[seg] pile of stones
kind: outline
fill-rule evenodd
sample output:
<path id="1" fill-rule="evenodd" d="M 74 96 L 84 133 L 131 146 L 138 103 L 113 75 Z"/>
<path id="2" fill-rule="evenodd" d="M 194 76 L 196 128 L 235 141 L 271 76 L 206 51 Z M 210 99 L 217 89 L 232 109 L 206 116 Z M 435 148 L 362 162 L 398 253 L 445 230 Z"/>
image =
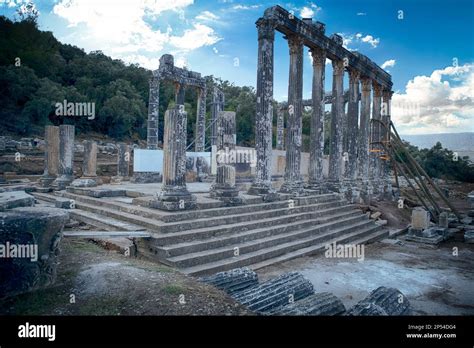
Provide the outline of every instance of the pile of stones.
<path id="1" fill-rule="evenodd" d="M 373 291 L 364 299 L 347 311 L 342 301 L 333 294 L 328 292 L 315 293 L 312 283 L 298 272 L 291 272 L 283 274 L 275 278 L 259 284 L 257 274 L 249 268 L 245 267 L 231 270 L 200 278 L 201 281 L 214 286 L 226 292 L 238 302 L 258 314 L 265 315 L 300 316 L 333 316 L 341 315 L 358 316 L 369 316 L 373 315 L 390 316 L 411 315 L 410 301 L 398 290 L 393 288 L 379 287 Z"/>

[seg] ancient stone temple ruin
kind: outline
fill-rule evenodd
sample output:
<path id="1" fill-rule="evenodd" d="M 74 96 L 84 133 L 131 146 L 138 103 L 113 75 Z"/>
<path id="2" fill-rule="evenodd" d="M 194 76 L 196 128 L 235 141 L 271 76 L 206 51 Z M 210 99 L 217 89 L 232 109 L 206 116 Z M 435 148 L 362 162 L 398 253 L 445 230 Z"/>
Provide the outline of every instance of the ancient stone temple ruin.
<path id="1" fill-rule="evenodd" d="M 281 192 L 299 195 L 303 194 L 305 185 L 301 176 L 302 109 L 303 47 L 307 46 L 310 50 L 313 62 L 311 136 L 309 174 L 308 187 L 319 191 L 348 192 L 350 196 L 359 191 L 365 194 L 387 191 L 389 186 L 386 165 L 382 164 L 381 155 L 389 134 L 379 121 L 387 125 L 390 119 L 390 103 L 392 82 L 390 75 L 361 53 L 349 51 L 342 46 L 342 37 L 336 34 L 326 37 L 324 24 L 307 19 L 299 19 L 279 6 L 275 6 L 266 10 L 263 17 L 257 21 L 258 39 L 257 95 L 256 134 L 257 167 L 255 179 L 249 194 L 268 194 L 274 192 L 271 182 L 270 160 L 272 151 L 274 43 L 275 30 L 281 32 L 288 41 L 290 58 L 287 113 L 288 117 L 285 142 L 283 138 L 283 110 L 277 110 L 277 148 L 283 149 L 283 143 L 286 148 L 286 169 Z M 327 179 L 323 179 L 322 171 L 324 115 L 326 97 L 324 92 L 325 66 L 326 57 L 332 61 L 333 73 L 333 85 L 331 97 L 331 110 L 329 164 L 329 171 Z M 345 72 L 349 73 L 349 90 L 345 99 L 343 82 Z M 373 90 L 373 103 L 372 116 L 370 115 L 371 89 Z M 347 116 L 344 108 L 347 101 Z"/>

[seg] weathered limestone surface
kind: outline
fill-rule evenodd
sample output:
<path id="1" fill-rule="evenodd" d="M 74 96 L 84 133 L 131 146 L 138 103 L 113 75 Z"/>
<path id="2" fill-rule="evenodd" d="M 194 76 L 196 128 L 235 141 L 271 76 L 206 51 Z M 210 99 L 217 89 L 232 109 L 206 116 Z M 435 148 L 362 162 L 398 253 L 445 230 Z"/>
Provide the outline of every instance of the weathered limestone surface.
<path id="1" fill-rule="evenodd" d="M 341 300 L 331 293 L 324 292 L 322 293 L 316 293 L 296 302 L 285 306 L 279 310 L 272 313 L 272 314 L 283 315 L 293 315 L 297 316 L 304 315 L 311 315 L 315 316 L 319 315 L 326 316 L 330 316 L 341 315 L 347 310 Z"/>
<path id="2" fill-rule="evenodd" d="M 239 268 L 228 271 L 222 272 L 217 273 L 211 276 L 200 278 L 200 281 L 212 285 L 217 288 L 225 291 L 230 294 L 247 289 L 254 286 L 258 285 L 258 277 L 256 273 L 252 270 L 246 267 L 242 267 L 244 268 Z"/>
<path id="3" fill-rule="evenodd" d="M 65 189 L 73 180 L 73 165 L 74 147 L 74 143 L 75 127 L 72 125 L 60 125 L 59 128 L 59 156 L 58 177 L 53 184 L 54 187 L 60 190 Z"/>
<path id="4" fill-rule="evenodd" d="M 74 180 L 71 184 L 71 186 L 76 187 L 95 187 L 99 183 L 99 179 L 96 174 L 97 166 L 97 143 L 93 141 L 87 140 L 83 142 L 84 152 L 82 168 L 82 174 L 81 178 Z"/>
<path id="5" fill-rule="evenodd" d="M 371 80 L 365 77 L 361 77 L 361 84 L 362 91 L 361 96 L 361 107 L 359 127 L 358 146 L 358 175 L 362 198 L 367 203 L 369 203 L 370 199 L 371 188 L 369 186 L 369 145 L 370 123 L 371 90 Z"/>
<path id="6" fill-rule="evenodd" d="M 211 142 L 211 146 L 217 145 L 217 132 L 218 134 L 217 125 L 217 121 L 219 113 L 223 111 L 225 102 L 224 98 L 224 94 L 221 90 L 214 86 L 212 97 L 211 118 L 211 133 L 210 137 Z"/>
<path id="7" fill-rule="evenodd" d="M 237 157 L 235 153 L 236 141 L 236 129 L 235 112 L 227 111 L 221 111 L 218 116 L 217 123 L 217 127 L 218 131 L 217 136 L 217 173 L 215 181 L 211 187 L 210 196 L 224 201 L 230 204 L 239 204 L 243 203 L 242 198 L 239 197 L 239 192 L 236 186 L 235 169 L 235 164 Z"/>
<path id="8" fill-rule="evenodd" d="M 25 207 L 34 206 L 35 201 L 34 197 L 28 194 L 24 191 L 11 191 L 7 192 L 0 192 L 0 211 L 3 211 L 9 209 L 20 207 Z"/>
<path id="9" fill-rule="evenodd" d="M 430 220 L 430 216 L 428 211 L 427 211 L 422 207 L 417 207 L 412 210 L 411 227 L 413 229 L 421 231 L 429 227 Z"/>
<path id="10" fill-rule="evenodd" d="M 354 316 L 395 316 L 410 315 L 411 309 L 409 300 L 398 290 L 394 288 L 379 287 L 370 293 L 371 294 L 358 303 L 347 312 L 347 315 Z"/>
<path id="11" fill-rule="evenodd" d="M 54 208 L 29 208 L 18 208 L 0 213 L 0 245 L 7 247 L 7 242 L 12 252 L 11 245 L 37 245 L 36 262 L 31 258 L 8 257 L 0 260 L 0 298 L 6 297 L 49 286 L 54 283 L 56 278 L 57 258 L 59 251 L 58 246 L 62 236 L 62 230 L 69 217 L 67 211 Z"/>
<path id="12" fill-rule="evenodd" d="M 130 146 L 126 144 L 122 143 L 121 142 L 118 146 L 117 165 L 117 176 L 120 178 L 128 178 L 130 174 L 130 161 L 131 157 Z"/>
<path id="13" fill-rule="evenodd" d="M 298 195 L 304 193 L 303 182 L 300 171 L 301 163 L 302 127 L 302 100 L 303 78 L 303 41 L 297 37 L 288 37 L 288 42 L 290 54 L 289 82 L 288 91 L 288 117 L 287 126 L 286 157 L 286 163 L 284 181 L 280 191 L 284 193 L 296 194 Z"/>
<path id="14" fill-rule="evenodd" d="M 345 179 L 354 182 L 357 177 L 357 146 L 358 130 L 359 108 L 358 102 L 359 90 L 359 81 L 360 73 L 354 70 L 349 70 L 349 97 L 347 117 L 347 152 L 345 170 Z"/>
<path id="15" fill-rule="evenodd" d="M 196 127 L 195 152 L 201 152 L 205 151 L 205 137 L 206 125 L 205 121 L 206 113 L 206 88 L 202 89 L 198 89 L 198 97 L 197 112 Z"/>
<path id="16" fill-rule="evenodd" d="M 246 306 L 251 310 L 261 313 L 268 313 L 289 304 L 314 294 L 314 288 L 310 281 L 305 278 L 300 274 L 296 272 L 290 272 L 256 286 L 244 291 L 233 294 L 234 299 Z"/>
<path id="17" fill-rule="evenodd" d="M 255 143 L 257 160 L 255 178 L 248 192 L 250 194 L 257 195 L 261 194 L 266 195 L 274 193 L 271 182 L 271 164 L 272 142 L 273 98 L 273 65 L 274 43 L 274 25 L 272 21 L 261 19 L 257 21 L 258 35 L 258 54 L 257 77 L 257 89 L 256 93 L 257 97 L 255 135 L 256 136 Z"/>
<path id="18" fill-rule="evenodd" d="M 310 131 L 310 152 L 309 175 L 309 187 L 313 189 L 321 189 L 323 180 L 323 167 L 322 163 L 324 152 L 324 127 L 325 99 L 324 87 L 325 75 L 325 66 L 326 54 L 324 50 L 316 48 L 312 48 L 311 52 L 313 60 L 312 102 L 311 128 Z"/>
<path id="19" fill-rule="evenodd" d="M 284 150 L 285 143 L 284 140 L 285 129 L 284 124 L 284 116 L 285 112 L 283 108 L 282 107 L 278 107 L 277 114 L 277 126 L 276 145 L 276 149 L 279 150 Z"/>
<path id="20" fill-rule="evenodd" d="M 159 110 L 159 87 L 160 83 L 158 78 L 152 77 L 149 82 L 149 103 L 148 107 L 147 142 L 147 149 L 158 149 Z"/>
<path id="21" fill-rule="evenodd" d="M 328 185 L 329 190 L 334 191 L 339 191 L 342 165 L 341 161 L 342 161 L 343 134 L 342 129 L 344 113 L 343 106 L 344 103 L 343 98 L 343 87 L 344 65 L 343 61 L 333 60 L 333 101 L 331 115 L 331 125 L 330 148 L 329 164 Z"/>
<path id="22" fill-rule="evenodd" d="M 185 178 L 186 170 L 186 152 L 187 114 L 179 107 L 173 109 L 167 110 L 165 114 L 164 151 L 163 182 L 161 190 L 157 195 L 156 200 L 151 203 L 152 207 L 165 210 L 182 210 L 195 208 L 196 200 L 194 196 L 190 194 L 186 187 L 186 182 Z"/>
<path id="23" fill-rule="evenodd" d="M 59 159 L 59 127 L 53 126 L 45 126 L 45 154 L 44 173 L 40 180 L 40 185 L 44 187 L 48 187 L 52 184 L 56 177 L 58 173 Z"/>
<path id="24" fill-rule="evenodd" d="M 382 89 L 380 85 L 376 83 L 373 83 L 373 93 L 372 114 L 371 135 L 371 142 L 373 143 L 371 147 L 370 166 L 370 173 L 369 173 L 374 189 L 377 193 L 381 191 L 379 187 L 380 183 L 381 164 L 380 162 L 381 146 L 375 143 L 381 142 L 380 131 L 381 127 L 379 122 L 376 122 L 381 120 L 381 105 Z"/>

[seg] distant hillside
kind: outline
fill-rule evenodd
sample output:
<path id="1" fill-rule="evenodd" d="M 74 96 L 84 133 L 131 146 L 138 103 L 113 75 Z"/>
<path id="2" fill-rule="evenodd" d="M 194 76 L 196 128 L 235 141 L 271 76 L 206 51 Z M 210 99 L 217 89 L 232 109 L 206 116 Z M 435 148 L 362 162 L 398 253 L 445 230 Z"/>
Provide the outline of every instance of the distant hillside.
<path id="1" fill-rule="evenodd" d="M 440 142 L 444 148 L 447 148 L 453 151 L 474 151 L 474 132 L 467 132 L 463 133 L 449 133 L 433 134 L 411 135 L 401 135 L 402 139 L 407 140 L 411 144 L 421 149 L 424 148 L 431 148 L 438 142 Z"/>

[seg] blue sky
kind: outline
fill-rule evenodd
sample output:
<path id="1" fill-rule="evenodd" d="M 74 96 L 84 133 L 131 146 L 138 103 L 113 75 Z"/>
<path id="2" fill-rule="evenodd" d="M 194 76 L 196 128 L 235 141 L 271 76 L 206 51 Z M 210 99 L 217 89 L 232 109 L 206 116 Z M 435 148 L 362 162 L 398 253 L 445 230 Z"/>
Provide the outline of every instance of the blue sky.
<path id="1" fill-rule="evenodd" d="M 41 29 L 52 31 L 60 41 L 76 45 L 88 51 L 101 50 L 108 55 L 152 69 L 157 69 L 159 57 L 165 53 L 174 53 L 175 63 L 206 75 L 212 74 L 240 85 L 256 86 L 257 36 L 255 22 L 263 13 L 264 9 L 277 4 L 293 12 L 298 17 L 311 17 L 326 24 L 326 34 L 338 33 L 344 36 L 346 47 L 351 50 L 358 50 L 389 71 L 394 83 L 393 117 L 402 132 L 406 134 L 474 131 L 474 36 L 473 32 L 474 2 L 470 0 L 399 0 L 395 1 L 359 0 L 294 1 L 290 2 L 222 0 L 214 1 L 188 0 L 36 0 L 35 4 L 40 12 L 39 23 Z M 288 75 L 288 46 L 281 34 L 277 34 L 275 42 L 275 100 L 286 100 Z M 306 48 L 304 74 L 304 97 L 309 99 L 311 91 L 311 60 Z M 0 0 L 0 14 L 11 17 L 24 0 Z M 326 89 L 330 90 L 332 69 L 331 64 L 326 64 Z"/>

